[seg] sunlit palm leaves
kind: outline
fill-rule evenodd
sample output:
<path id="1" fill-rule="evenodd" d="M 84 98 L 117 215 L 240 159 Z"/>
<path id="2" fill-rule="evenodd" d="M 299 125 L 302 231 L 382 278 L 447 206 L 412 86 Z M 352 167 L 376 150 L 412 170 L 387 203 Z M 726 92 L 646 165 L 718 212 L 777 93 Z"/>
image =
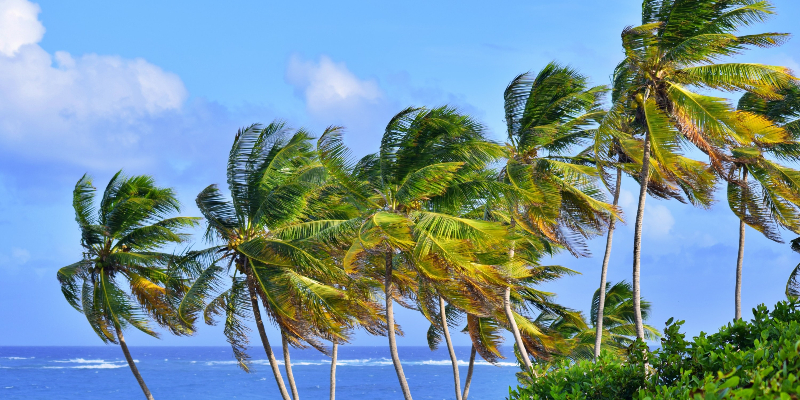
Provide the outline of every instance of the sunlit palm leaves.
<path id="1" fill-rule="evenodd" d="M 596 185 L 596 171 L 584 165 L 584 161 L 570 156 L 570 151 L 587 142 L 594 134 L 593 128 L 604 113 L 600 108 L 600 100 L 606 89 L 602 87 L 588 87 L 587 78 L 570 68 L 551 63 L 535 75 L 528 73 L 520 75 L 511 82 L 504 93 L 506 121 L 508 130 L 507 164 L 502 171 L 501 179 L 509 185 L 506 194 L 510 216 L 521 230 L 564 247 L 575 255 L 587 255 L 584 239 L 599 234 L 616 211 L 604 201 L 602 193 Z"/>

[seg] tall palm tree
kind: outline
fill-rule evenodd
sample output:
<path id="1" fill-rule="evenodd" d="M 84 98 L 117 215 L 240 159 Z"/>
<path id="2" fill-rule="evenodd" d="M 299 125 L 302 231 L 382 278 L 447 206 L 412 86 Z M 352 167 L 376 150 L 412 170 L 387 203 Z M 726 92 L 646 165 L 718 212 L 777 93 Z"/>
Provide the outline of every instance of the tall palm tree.
<path id="1" fill-rule="evenodd" d="M 349 192 L 349 201 L 360 209 L 360 215 L 322 235 L 344 248 L 343 266 L 348 273 L 382 281 L 391 356 L 404 397 L 411 400 L 411 395 L 397 351 L 393 310 L 394 300 L 408 305 L 404 298 L 415 298 L 427 317 L 439 311 L 442 296 L 449 302 L 461 302 L 460 307 L 469 308 L 469 299 L 460 299 L 445 287 L 452 277 L 484 277 L 497 275 L 495 267 L 483 263 L 482 256 L 505 238 L 505 229 L 499 224 L 466 218 L 461 218 L 436 211 L 436 205 L 455 184 L 468 180 L 471 175 L 502 155 L 499 146 L 485 141 L 481 124 L 447 106 L 433 109 L 408 108 L 391 119 L 383 135 L 379 153 L 367 156 L 356 162 L 350 160 L 349 150 L 342 144 L 342 131 L 332 130 L 322 135 L 318 143 L 320 159 L 333 179 Z M 465 279 L 462 283 L 471 285 L 469 289 L 482 294 L 482 287 Z"/>
<path id="2" fill-rule="evenodd" d="M 741 140 L 734 127 L 742 121 L 733 108 L 725 99 L 698 94 L 691 88 L 703 88 L 727 91 L 751 91 L 763 96 L 775 96 L 776 91 L 789 85 L 795 79 L 787 68 L 750 63 L 717 63 L 720 58 L 738 54 L 749 46 L 768 47 L 781 44 L 787 38 L 786 34 L 771 33 L 735 36 L 739 29 L 764 20 L 773 12 L 769 1 L 735 0 L 645 0 L 642 7 L 642 26 L 625 28 L 621 36 L 626 58 L 617 66 L 614 76 L 615 99 L 599 128 L 611 137 L 617 130 L 643 138 L 644 146 L 639 180 L 640 190 L 634 229 L 633 283 L 637 336 L 644 339 L 640 300 L 640 269 L 641 239 L 644 208 L 652 162 L 677 176 L 681 176 L 686 168 L 677 156 L 682 146 L 690 144 L 707 154 L 711 165 L 720 175 L 724 175 L 724 165 L 730 158 L 725 151 L 727 145 Z"/>
<path id="3" fill-rule="evenodd" d="M 728 177 L 728 204 L 740 220 L 739 229 L 739 246 L 737 258 L 735 293 L 735 319 L 741 319 L 741 298 L 742 276 L 745 236 L 745 225 L 755 229 L 771 240 L 781 243 L 780 227 L 800 234 L 800 172 L 782 165 L 773 160 L 795 161 L 800 154 L 800 120 L 800 88 L 794 85 L 780 91 L 781 99 L 766 99 L 753 93 L 746 93 L 738 102 L 739 111 L 763 116 L 765 120 L 752 118 L 742 134 L 747 137 L 748 145 L 737 146 L 732 149 L 733 156 Z M 774 124 L 781 125 L 778 130 Z"/>
<path id="4" fill-rule="evenodd" d="M 508 130 L 507 161 L 500 178 L 508 185 L 504 215 L 496 217 L 508 222 L 513 230 L 523 237 L 529 237 L 529 244 L 537 241 L 545 243 L 540 247 L 548 248 L 554 246 L 565 248 L 576 256 L 587 256 L 588 252 L 584 239 L 597 235 L 615 218 L 619 217 L 616 207 L 605 203 L 602 192 L 596 185 L 597 171 L 579 158 L 570 154 L 576 147 L 588 141 L 594 134 L 592 129 L 604 114 L 599 105 L 606 88 L 602 86 L 589 87 L 587 78 L 571 68 L 550 63 L 536 74 L 527 73 L 517 76 L 508 86 L 504 94 L 504 105 Z M 527 356 L 531 349 L 526 349 L 511 307 L 512 287 L 508 286 L 503 294 L 506 318 L 527 368 L 532 366 Z M 517 257 L 519 243 L 515 243 L 509 250 L 510 258 Z"/>
<path id="5" fill-rule="evenodd" d="M 284 400 L 290 399 L 265 330 L 259 302 L 268 316 L 280 329 L 287 373 L 293 398 L 299 400 L 292 376 L 287 344 L 303 347 L 305 343 L 327 353 L 320 339 L 348 339 L 341 331 L 346 323 L 345 309 L 372 312 L 370 305 L 352 298 L 332 284 L 345 279 L 344 275 L 320 258 L 313 247 L 302 241 L 310 232 L 332 223 L 308 212 L 314 211 L 324 177 L 324 168 L 316 161 L 309 134 L 302 130 L 292 132 L 281 122 L 274 122 L 264 127 L 254 125 L 238 131 L 230 153 L 228 165 L 228 184 L 231 200 L 226 199 L 216 185 L 209 186 L 197 196 L 197 204 L 207 222 L 206 238 L 220 244 L 193 254 L 205 265 L 179 306 L 180 316 L 192 324 L 202 311 L 206 322 L 213 325 L 216 315 L 224 314 L 226 336 L 241 367 L 248 372 L 247 330 L 242 320 L 252 314 L 279 390 Z"/>
<path id="6" fill-rule="evenodd" d="M 195 226 L 199 218 L 185 217 L 171 217 L 181 209 L 173 189 L 156 187 L 154 179 L 146 175 L 126 177 L 120 171 L 108 182 L 99 205 L 95 204 L 95 189 L 91 178 L 85 174 L 77 183 L 73 193 L 73 206 L 81 233 L 81 244 L 84 249 L 82 260 L 60 269 L 57 274 L 65 298 L 75 309 L 84 314 L 93 330 L 104 342 L 119 344 L 130 368 L 146 397 L 152 400 L 152 395 L 139 372 L 127 346 L 123 333 L 126 328 L 132 327 L 157 338 L 150 321 L 178 335 L 192 334 L 191 327 L 181 321 L 174 307 L 186 289 L 185 265 L 181 257 L 159 251 L 164 245 L 185 243 L 189 235 L 181 233 L 181 229 Z"/>
<path id="7" fill-rule="evenodd" d="M 644 146 L 642 141 L 626 135 L 620 131 L 616 131 L 613 136 L 606 136 L 604 130 L 596 130 L 593 145 L 582 152 L 588 163 L 593 164 L 599 169 L 600 177 L 613 196 L 612 207 L 618 205 L 622 176 L 629 176 L 638 181 Z M 678 162 L 685 167 L 681 171 L 681 175 L 676 175 L 659 167 L 658 162 L 651 162 L 650 172 L 647 185 L 647 191 L 650 196 L 661 199 L 673 199 L 707 209 L 712 205 L 715 185 L 717 178 L 707 164 L 678 155 Z M 604 315 L 606 281 L 616 220 L 612 220 L 609 224 L 604 255 L 601 265 L 601 276 L 599 288 L 599 300 L 598 309 L 593 321 L 596 331 L 595 337 L 594 358 L 596 360 L 601 350 Z M 614 177 L 612 181 L 608 169 L 614 170 Z"/>

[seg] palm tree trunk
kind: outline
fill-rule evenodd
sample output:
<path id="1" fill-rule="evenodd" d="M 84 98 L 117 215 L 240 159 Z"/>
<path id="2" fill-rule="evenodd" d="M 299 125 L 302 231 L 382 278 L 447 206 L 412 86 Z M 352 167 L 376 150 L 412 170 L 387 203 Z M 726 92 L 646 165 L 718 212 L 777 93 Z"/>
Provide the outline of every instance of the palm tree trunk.
<path id="1" fill-rule="evenodd" d="M 295 400 L 299 400 L 299 396 L 293 375 L 291 365 L 288 340 L 284 331 L 281 329 L 282 343 L 282 349 L 284 358 L 284 362 L 285 368 L 293 399 Z"/>
<path id="2" fill-rule="evenodd" d="M 474 363 L 476 355 L 476 349 L 473 343 L 471 350 L 469 363 L 468 370 L 465 382 L 464 390 L 462 400 L 467 400 L 473 372 Z"/>
<path id="3" fill-rule="evenodd" d="M 138 369 L 130 353 L 119 325 L 115 323 L 114 325 L 120 346 L 121 347 L 127 362 L 131 370 L 145 395 L 148 400 L 154 400 L 152 395 L 138 370 Z"/>
<path id="4" fill-rule="evenodd" d="M 440 314 L 441 322 L 452 365 L 454 378 L 456 399 L 458 400 L 462 400 L 462 397 L 460 385 L 460 381 L 457 358 L 452 344 L 446 317 L 445 300 L 439 295 Z"/>
<path id="5" fill-rule="evenodd" d="M 739 234 L 739 243 L 736 272 L 735 291 L 735 320 L 741 320 L 741 297 L 742 273 L 745 240 L 745 229 L 746 225 L 744 221 L 740 219 Z"/>
<path id="6" fill-rule="evenodd" d="M 634 241 L 633 282 L 633 292 L 634 318 L 636 329 L 637 338 L 644 340 L 644 331 L 641 310 L 640 268 L 641 248 L 641 241 L 643 222 L 643 215 L 645 207 L 645 202 L 649 177 L 650 139 L 649 129 L 645 134 L 642 167 L 640 174 L 640 190 L 635 224 Z"/>
<path id="7" fill-rule="evenodd" d="M 504 296 L 504 305 L 505 313 L 511 327 L 512 332 L 514 336 L 516 344 L 521 355 L 527 371 L 532 370 L 532 364 L 526 348 L 522 339 L 511 308 L 510 295 L 511 288 L 506 286 Z"/>
<path id="8" fill-rule="evenodd" d="M 528 353 L 523 341 L 512 311 L 510 300 L 511 287 L 509 286 L 505 288 L 503 301 L 505 314 L 509 322 L 509 324 L 517 346 L 527 370 L 530 371 L 532 367 Z M 509 260 L 513 259 L 515 255 L 515 244 L 513 241 L 509 250 Z M 516 226 L 515 221 L 512 216 L 510 224 L 511 230 Z"/>
<path id="9" fill-rule="evenodd" d="M 606 247 L 601 269 L 601 274 L 599 300 L 596 323 L 596 335 L 594 351 L 594 360 L 596 361 L 599 356 L 601 348 L 603 328 L 603 321 L 606 290 L 607 272 L 612 246 L 612 240 L 616 221 L 612 216 L 608 230 Z M 612 205 L 616 207 L 618 204 L 621 185 L 622 171 L 618 166 L 617 171 L 614 196 Z"/>
<path id="10" fill-rule="evenodd" d="M 736 274 L 735 289 L 735 320 L 741 319 L 741 297 L 742 275 L 745 240 L 745 231 L 746 225 L 743 219 L 740 219 L 739 234 L 739 246 L 738 250 Z M 742 178 L 746 186 L 747 180 L 747 169 L 745 168 L 742 173 Z M 744 216 L 746 210 L 744 201 L 742 201 L 740 212 L 740 215 Z"/>
<path id="11" fill-rule="evenodd" d="M 333 341 L 332 350 L 331 368 L 330 377 L 330 400 L 335 400 L 336 380 L 336 368 L 337 360 L 338 344 L 335 338 Z"/>
<path id="12" fill-rule="evenodd" d="M 275 379 L 283 400 L 291 400 L 284 384 L 277 361 L 270 345 L 263 323 L 259 307 L 257 294 L 253 285 L 251 279 L 247 279 L 249 291 L 251 299 L 252 309 L 254 317 L 262 343 Z"/>
<path id="13" fill-rule="evenodd" d="M 397 348 L 395 334 L 395 326 L 393 312 L 392 288 L 393 252 L 388 250 L 385 256 L 386 271 L 385 274 L 385 292 L 386 310 L 388 334 L 390 351 L 393 363 L 405 400 L 412 400 L 409 387 L 405 377 L 398 353 Z"/>

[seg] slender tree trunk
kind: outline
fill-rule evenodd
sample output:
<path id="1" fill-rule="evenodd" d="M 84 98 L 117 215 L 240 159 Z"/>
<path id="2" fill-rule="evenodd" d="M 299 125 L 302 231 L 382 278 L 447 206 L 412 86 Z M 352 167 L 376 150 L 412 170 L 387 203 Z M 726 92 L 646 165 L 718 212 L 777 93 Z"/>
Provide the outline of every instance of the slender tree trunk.
<path id="1" fill-rule="evenodd" d="M 469 363 L 468 370 L 465 382 L 463 395 L 462 396 L 462 400 L 467 400 L 468 395 L 473 373 L 474 362 L 476 355 L 476 349 L 474 345 L 472 345 L 471 350 Z"/>
<path id="2" fill-rule="evenodd" d="M 735 320 L 741 320 L 741 297 L 742 275 L 743 262 L 745 239 L 745 229 L 746 225 L 744 221 L 740 219 L 739 234 L 739 244 L 736 270 L 735 293 Z"/>
<path id="3" fill-rule="evenodd" d="M 253 285 L 252 280 L 247 279 L 254 318 L 258 329 L 261 340 L 278 387 L 283 400 L 290 400 L 290 397 L 285 386 L 278 364 L 267 337 L 263 323 L 259 307 L 257 294 Z"/>
<path id="4" fill-rule="evenodd" d="M 532 365 L 529 355 L 522 339 L 511 308 L 510 295 L 511 288 L 506 286 L 504 296 L 504 307 L 506 316 L 509 321 L 516 344 L 521 355 L 527 371 L 531 371 Z"/>
<path id="5" fill-rule="evenodd" d="M 452 365 L 455 387 L 456 400 L 461 400 L 462 398 L 458 365 L 456 355 L 452 344 L 447 323 L 444 298 L 439 297 L 440 313 L 441 322 Z"/>
<path id="6" fill-rule="evenodd" d="M 336 369 L 338 348 L 338 344 L 336 340 L 333 340 L 332 351 L 331 367 L 330 378 L 330 400 L 335 400 L 336 382 Z"/>
<path id="7" fill-rule="evenodd" d="M 115 323 L 114 325 L 120 346 L 121 347 L 127 362 L 130 368 L 141 388 L 145 396 L 149 400 L 154 400 L 152 395 L 138 370 L 138 369 L 130 353 L 124 338 L 121 328 Z"/>
<path id="8" fill-rule="evenodd" d="M 736 270 L 735 293 L 735 320 L 741 319 L 741 297 L 742 275 L 745 240 L 745 231 L 746 225 L 743 219 L 740 219 L 739 234 L 739 244 Z M 747 181 L 747 169 L 744 169 L 742 173 L 742 178 L 746 186 Z M 742 201 L 740 213 L 743 217 L 746 210 L 744 201 Z"/>
<path id="9" fill-rule="evenodd" d="M 395 335 L 395 326 L 393 312 L 392 285 L 393 255 L 393 251 L 387 251 L 385 258 L 386 269 L 385 276 L 385 295 L 388 333 L 390 351 L 393 363 L 405 400 L 412 400 L 412 398 L 408 384 L 404 374 L 400 359 L 398 354 Z"/>
<path id="10" fill-rule="evenodd" d="M 509 322 L 512 332 L 526 368 L 529 371 L 533 368 L 526 348 L 515 320 L 511 306 L 510 298 L 511 286 L 505 288 L 503 301 L 505 314 Z M 512 242 L 511 247 L 509 250 L 509 259 L 513 259 L 515 255 L 515 243 Z M 512 216 L 511 221 L 511 228 L 513 229 L 515 225 L 515 221 Z"/>
<path id="11" fill-rule="evenodd" d="M 601 348 L 603 328 L 604 307 L 606 292 L 607 271 L 612 247 L 612 240 L 616 221 L 612 216 L 608 230 L 606 247 L 601 269 L 601 277 L 599 291 L 599 301 L 597 313 L 596 328 L 596 335 L 594 351 L 594 360 L 596 361 L 599 356 Z M 613 206 L 617 207 L 618 203 L 621 185 L 622 172 L 621 168 L 617 168 L 615 191 L 613 195 Z"/>
<path id="12" fill-rule="evenodd" d="M 299 396 L 293 375 L 292 370 L 289 349 L 289 344 L 288 339 L 284 331 L 281 329 L 282 343 L 282 349 L 284 358 L 284 362 L 285 368 L 293 399 L 295 400 L 299 400 Z"/>
<path id="13" fill-rule="evenodd" d="M 642 167 L 640 174 L 640 190 L 635 224 L 634 241 L 633 282 L 634 319 L 636 328 L 637 338 L 644 339 L 644 331 L 641 310 L 640 268 L 641 248 L 641 241 L 643 222 L 643 215 L 645 207 L 645 201 L 647 194 L 647 187 L 649 178 L 650 138 L 649 130 L 645 134 Z"/>

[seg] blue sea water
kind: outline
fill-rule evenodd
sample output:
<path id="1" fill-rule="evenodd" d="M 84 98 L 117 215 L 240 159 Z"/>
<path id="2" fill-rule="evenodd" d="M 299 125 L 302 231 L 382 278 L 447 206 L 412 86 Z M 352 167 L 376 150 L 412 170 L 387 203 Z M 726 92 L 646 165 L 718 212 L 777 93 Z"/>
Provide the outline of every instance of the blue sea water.
<path id="1" fill-rule="evenodd" d="M 142 399 L 143 395 L 117 346 L 97 347 L 0 347 L 0 399 L 57 399 L 106 400 Z M 253 371 L 247 374 L 238 368 L 228 347 L 130 347 L 140 371 L 156 399 L 186 399 L 199 400 L 222 399 L 280 399 L 266 356 L 255 347 L 249 351 L 253 357 Z M 387 347 L 340 346 L 337 373 L 337 399 L 402 399 L 401 393 Z M 451 365 L 445 348 L 431 352 L 427 347 L 400 347 L 399 351 L 414 399 L 455 399 Z M 327 399 L 329 394 L 330 359 L 313 349 L 297 349 L 290 352 L 299 394 L 302 399 Z M 506 399 L 509 386 L 516 384 L 515 372 L 520 371 L 514 363 L 507 362 L 494 366 L 477 359 L 468 399 Z M 469 347 L 456 347 L 463 386 L 469 354 Z"/>

